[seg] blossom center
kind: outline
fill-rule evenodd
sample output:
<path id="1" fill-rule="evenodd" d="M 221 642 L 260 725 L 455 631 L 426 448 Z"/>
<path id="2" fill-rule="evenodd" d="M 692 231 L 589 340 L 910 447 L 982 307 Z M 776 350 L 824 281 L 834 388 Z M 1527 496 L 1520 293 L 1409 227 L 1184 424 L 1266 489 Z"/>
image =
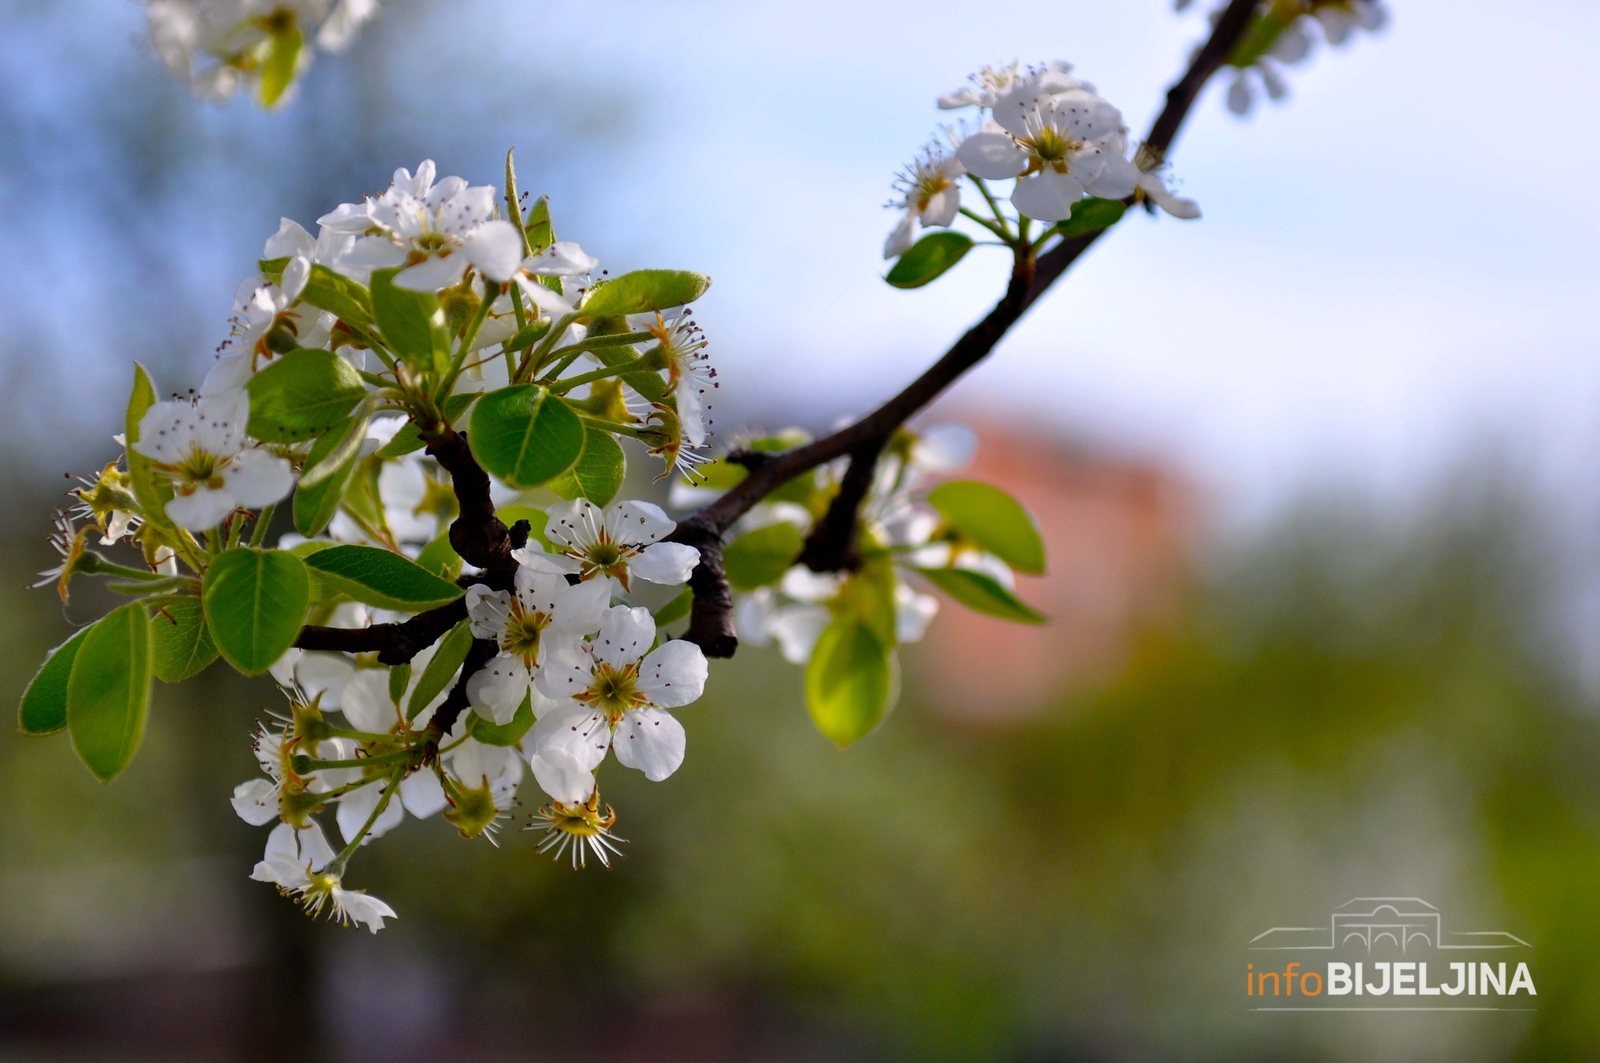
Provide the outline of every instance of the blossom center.
<path id="1" fill-rule="evenodd" d="M 206 451 L 195 444 L 176 467 L 180 493 L 187 495 L 202 487 L 212 490 L 219 490 L 225 485 L 221 474 L 226 462 L 222 457 Z"/>
<path id="2" fill-rule="evenodd" d="M 593 705 L 604 712 L 613 727 L 627 710 L 636 708 L 646 703 L 646 699 L 638 689 L 638 663 L 619 668 L 601 662 L 596 665 L 590 687 L 576 699 Z"/>
<path id="3" fill-rule="evenodd" d="M 1041 163 L 1050 164 L 1063 164 L 1070 154 L 1083 148 L 1083 143 L 1067 135 L 1055 127 L 1047 125 L 1029 137 L 1019 138 L 1018 145 Z M 1054 165 L 1055 169 L 1064 173 L 1064 165 Z"/>
<path id="4" fill-rule="evenodd" d="M 504 651 L 521 658 L 529 669 L 535 666 L 542 631 L 549 625 L 551 618 L 547 614 L 537 611 L 525 611 L 518 600 L 513 599 L 501 645 Z"/>

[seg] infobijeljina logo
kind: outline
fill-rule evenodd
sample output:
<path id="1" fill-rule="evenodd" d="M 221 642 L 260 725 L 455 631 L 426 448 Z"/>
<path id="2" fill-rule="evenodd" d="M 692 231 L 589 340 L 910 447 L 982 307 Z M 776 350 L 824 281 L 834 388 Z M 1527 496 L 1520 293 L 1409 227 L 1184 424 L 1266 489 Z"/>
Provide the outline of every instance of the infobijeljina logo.
<path id="1" fill-rule="evenodd" d="M 1274 927 L 1251 939 L 1245 974 L 1245 996 L 1252 1011 L 1533 1011 L 1537 992 L 1529 962 L 1530 943 L 1506 931 L 1447 931 L 1440 910 L 1417 897 L 1362 897 L 1334 908 L 1328 923 L 1317 927 Z"/>

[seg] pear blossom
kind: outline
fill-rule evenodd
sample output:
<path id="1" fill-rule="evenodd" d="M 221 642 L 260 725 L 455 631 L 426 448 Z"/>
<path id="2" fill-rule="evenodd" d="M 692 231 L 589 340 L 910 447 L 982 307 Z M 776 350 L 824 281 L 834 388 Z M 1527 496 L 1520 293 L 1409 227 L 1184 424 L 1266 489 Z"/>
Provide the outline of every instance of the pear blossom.
<path id="1" fill-rule="evenodd" d="M 311 915 L 316 916 L 326 907 L 332 920 L 348 925 L 352 923 L 365 926 L 374 934 L 384 926 L 384 920 L 398 918 L 393 909 L 384 902 L 362 891 L 347 890 L 342 887 L 340 876 L 309 868 L 310 860 L 303 851 L 292 853 L 283 850 L 258 863 L 251 877 L 256 880 L 273 883 L 284 895 L 295 896 Z"/>
<path id="2" fill-rule="evenodd" d="M 414 175 L 404 167 L 397 170 L 387 191 L 360 204 L 345 204 L 319 219 L 319 223 L 338 233 L 352 234 L 360 237 L 338 261 L 338 267 L 361 281 L 373 270 L 404 266 L 393 280 L 396 287 L 423 292 L 435 292 L 458 284 L 471 266 L 496 283 L 508 282 L 518 267 L 521 251 L 521 236 L 510 222 L 493 218 L 496 193 L 493 185 L 469 186 L 464 179 L 451 175 L 435 182 L 436 168 L 433 160 L 424 160 Z"/>
<path id="3" fill-rule="evenodd" d="M 705 348 L 707 344 L 704 334 L 695 323 L 690 308 L 682 308 L 669 321 L 658 314 L 649 315 L 642 325 L 654 336 L 667 363 L 668 385 L 672 388 L 683 441 L 689 448 L 701 448 L 707 443 L 709 431 L 707 395 L 720 387 L 715 368 L 709 366 Z"/>
<path id="4" fill-rule="evenodd" d="M 886 240 L 883 256 L 887 260 L 897 257 L 909 249 L 915 240 L 918 227 L 947 227 L 954 221 L 960 206 L 959 180 L 967 172 L 957 157 L 935 145 L 929 145 L 896 179 L 895 188 L 902 193 L 901 201 L 890 205 L 904 211 L 902 218 Z"/>
<path id="5" fill-rule="evenodd" d="M 310 63 L 310 52 L 301 42 L 313 39 L 323 51 L 342 52 L 358 30 L 377 10 L 376 0 L 205 0 L 145 0 L 151 43 L 164 66 L 189 83 L 196 94 L 204 98 L 224 100 L 245 82 L 260 90 L 263 66 L 275 49 L 292 46 L 297 74 Z M 270 106 L 278 102 L 276 98 L 262 100 Z"/>
<path id="6" fill-rule="evenodd" d="M 245 432 L 249 414 L 248 395 L 238 390 L 215 395 L 202 395 L 194 400 L 167 400 L 152 405 L 139 421 L 140 439 L 132 447 L 172 481 L 175 495 L 165 506 L 167 516 L 186 530 L 198 533 L 217 526 L 238 507 L 257 507 L 273 504 L 285 497 L 294 485 L 290 461 L 252 445 Z"/>
<path id="7" fill-rule="evenodd" d="M 449 806 L 443 816 L 465 837 L 485 836 L 493 843 L 499 826 L 515 803 L 516 791 L 523 778 L 523 762 L 515 748 L 490 745 L 466 737 L 450 756 L 445 787 L 449 795 Z"/>
<path id="8" fill-rule="evenodd" d="M 709 669 L 701 648 L 684 640 L 671 640 L 651 650 L 657 630 L 648 609 L 617 606 L 608 610 L 593 640 L 565 639 L 554 644 L 536 679 L 542 694 L 563 703 L 546 711 L 533 726 L 533 745 L 538 755 L 564 753 L 591 772 L 612 748 L 623 765 L 641 770 L 652 782 L 666 779 L 682 764 L 686 745 L 685 729 L 667 710 L 689 704 L 701 696 Z M 593 791 L 580 785 L 550 796 L 568 805 L 583 803 Z"/>
<path id="9" fill-rule="evenodd" d="M 556 241 L 549 246 L 523 259 L 512 278 L 527 298 L 542 312 L 560 317 L 574 312 L 577 293 L 587 286 L 587 278 L 599 264 L 599 260 L 583 251 L 580 245 L 571 241 Z M 566 285 L 563 280 L 559 291 L 546 284 L 542 278 L 564 278 L 579 277 L 586 279 L 570 296 L 566 293 Z"/>
<path id="10" fill-rule="evenodd" d="M 938 108 L 947 110 L 971 107 L 992 108 L 998 99 L 1022 86 L 1023 90 L 1036 94 L 1053 95 L 1074 90 L 1094 91 L 1093 86 L 1071 75 L 1072 64 L 1060 61 L 1050 61 L 1039 67 L 1020 69 L 1016 62 L 1002 66 L 986 66 L 969 77 L 970 85 L 938 97 Z"/>
<path id="11" fill-rule="evenodd" d="M 579 637 L 598 632 L 604 611 L 610 605 L 610 583 L 604 579 L 570 585 L 563 574 L 521 563 L 515 575 L 515 592 L 495 591 L 479 583 L 468 587 L 466 599 L 472 634 L 478 638 L 495 639 L 501 651 L 468 681 L 468 700 L 480 714 L 502 725 L 512 719 L 524 698 L 536 693 L 532 676 L 543 660 L 550 637 L 561 634 Z"/>
<path id="12" fill-rule="evenodd" d="M 1104 100 L 1085 91 L 1074 90 L 1055 95 L 1013 91 L 998 96 L 992 114 L 1002 130 L 977 132 L 962 142 L 956 156 L 969 171 L 983 179 L 1019 178 L 1010 201 L 1023 216 L 1054 223 L 1069 218 L 1073 204 L 1086 195 L 1120 199 L 1132 194 L 1139 181 L 1139 170 L 1122 155 L 1123 124 L 1120 112 Z"/>
<path id="13" fill-rule="evenodd" d="M 596 790 L 585 803 L 569 804 L 557 801 L 540 809 L 527 829 L 541 829 L 537 850 L 540 854 L 553 851 L 556 861 L 570 851 L 573 869 L 586 867 L 587 856 L 592 855 L 609 868 L 611 855 L 622 855 L 616 843 L 626 841 L 611 834 L 611 828 L 617 817 L 609 804 L 603 814 L 599 811 L 599 796 Z"/>
<path id="14" fill-rule="evenodd" d="M 580 498 L 548 507 L 549 520 L 544 533 L 557 552 L 546 554 L 533 544 L 515 554 L 525 565 L 564 574 L 575 574 L 585 581 L 602 576 L 627 593 L 634 578 L 665 585 L 684 584 L 699 561 L 699 551 L 684 544 L 660 542 L 677 527 L 656 504 L 638 501 L 620 501 L 603 510 L 587 499 Z"/>

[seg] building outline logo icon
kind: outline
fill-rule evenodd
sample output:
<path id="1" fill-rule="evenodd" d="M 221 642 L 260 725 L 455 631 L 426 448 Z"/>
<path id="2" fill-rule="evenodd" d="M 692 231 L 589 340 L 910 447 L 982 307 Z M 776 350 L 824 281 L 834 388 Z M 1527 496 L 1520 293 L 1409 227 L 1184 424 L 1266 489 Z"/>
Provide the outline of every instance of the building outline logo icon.
<path id="1" fill-rule="evenodd" d="M 1357 897 L 1333 909 L 1328 925 L 1317 927 L 1274 927 L 1252 938 L 1249 947 L 1253 950 L 1333 950 L 1361 944 L 1369 956 L 1375 947 L 1386 943 L 1395 946 L 1404 956 L 1410 949 L 1424 946 L 1441 950 L 1532 948 L 1528 942 L 1506 931 L 1445 931 L 1440 909 L 1417 897 Z"/>

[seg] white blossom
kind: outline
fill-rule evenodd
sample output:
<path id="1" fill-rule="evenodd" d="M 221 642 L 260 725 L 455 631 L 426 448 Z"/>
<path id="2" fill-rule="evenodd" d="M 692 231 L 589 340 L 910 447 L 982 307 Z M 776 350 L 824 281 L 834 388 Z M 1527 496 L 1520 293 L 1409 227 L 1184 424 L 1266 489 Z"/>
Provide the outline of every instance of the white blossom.
<path id="1" fill-rule="evenodd" d="M 166 515 L 180 526 L 194 533 L 215 527 L 239 506 L 258 507 L 275 503 L 287 495 L 294 484 L 290 461 L 252 445 L 244 431 L 249 417 L 248 395 L 237 390 L 214 395 L 202 395 L 193 401 L 169 400 L 153 404 L 139 421 L 140 439 L 132 447 L 172 481 L 175 495 L 165 506 Z"/>
<path id="2" fill-rule="evenodd" d="M 542 693 L 561 703 L 547 711 L 533 727 L 533 745 L 537 755 L 567 754 L 587 772 L 597 767 L 608 749 L 614 749 L 621 764 L 641 770 L 653 782 L 671 776 L 684 759 L 686 737 L 681 723 L 667 710 L 691 703 L 701 697 L 708 672 L 706 660 L 698 645 L 675 639 L 651 650 L 657 630 L 648 609 L 618 606 L 609 610 L 593 640 L 564 639 L 552 646 L 536 680 Z M 568 805 L 584 802 L 593 790 L 581 783 L 551 797 Z"/>
<path id="3" fill-rule="evenodd" d="M 954 154 L 931 144 L 896 179 L 896 189 L 902 193 L 901 201 L 890 205 L 904 211 L 902 218 L 886 241 L 883 254 L 884 259 L 896 258 L 912 246 L 919 227 L 947 227 L 954 221 L 960 206 L 959 180 L 967 172 Z"/>
<path id="4" fill-rule="evenodd" d="M 612 581 L 625 594 L 634 578 L 665 585 L 684 584 L 699 560 L 699 552 L 689 545 L 661 542 L 677 525 L 651 502 L 620 501 L 603 510 L 583 497 L 547 507 L 549 519 L 544 533 L 557 552 L 545 554 L 534 544 L 515 554 L 523 564 L 548 571 L 577 575 L 585 581 L 599 577 Z"/>
<path id="5" fill-rule="evenodd" d="M 1035 94 L 1053 95 L 1074 90 L 1094 91 L 1093 86 L 1071 75 L 1072 64 L 1059 61 L 1050 61 L 1041 66 L 1024 70 L 1016 62 L 1000 67 L 986 66 L 969 77 L 970 85 L 938 97 L 939 109 L 959 109 L 969 107 L 992 108 L 999 98 L 1018 89 Z"/>
<path id="6" fill-rule="evenodd" d="M 360 204 L 344 204 L 318 220 L 332 231 L 360 236 L 338 262 L 340 269 L 363 281 L 372 270 L 404 266 L 394 278 L 395 287 L 432 293 L 459 284 L 470 265 L 497 284 L 510 280 L 521 258 L 521 237 L 510 222 L 494 218 L 496 191 L 493 186 L 469 186 L 463 178 L 451 176 L 436 181 L 434 161 L 425 159 L 414 176 L 405 167 L 397 170 L 387 191 Z"/>

